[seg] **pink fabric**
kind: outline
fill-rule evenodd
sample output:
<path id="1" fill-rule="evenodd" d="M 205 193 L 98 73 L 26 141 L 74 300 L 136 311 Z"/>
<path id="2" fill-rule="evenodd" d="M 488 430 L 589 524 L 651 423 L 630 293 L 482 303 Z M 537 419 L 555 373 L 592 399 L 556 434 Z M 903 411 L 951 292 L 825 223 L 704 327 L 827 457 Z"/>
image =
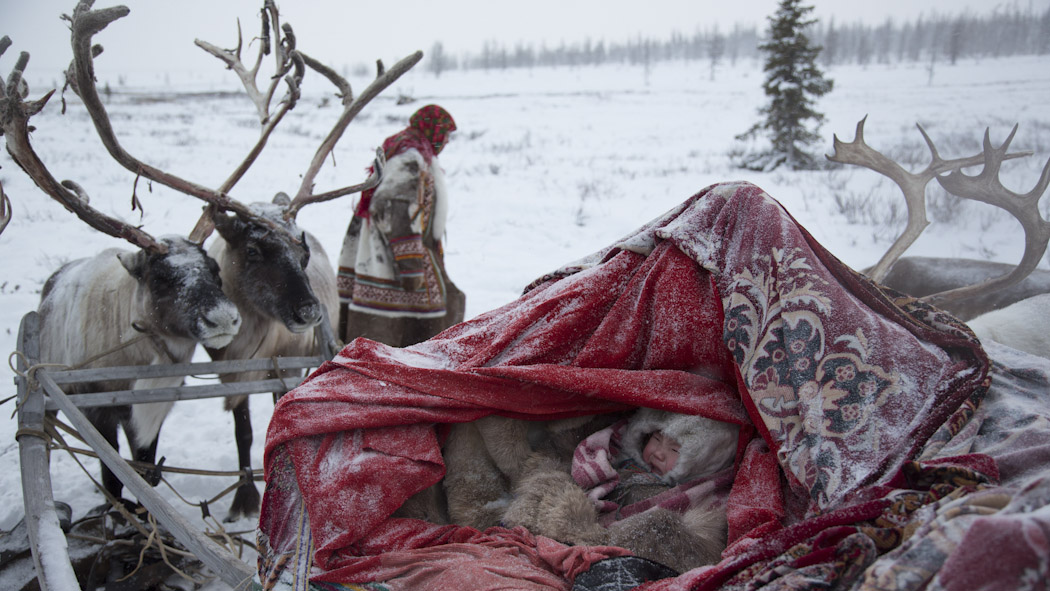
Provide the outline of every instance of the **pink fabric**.
<path id="1" fill-rule="evenodd" d="M 511 544 L 522 568 L 533 569 L 540 546 L 573 556 L 569 561 L 540 560 L 566 582 L 596 558 L 617 553 L 609 549 L 565 549 L 555 542 L 503 530 L 485 532 L 389 517 L 411 495 L 438 481 L 444 473 L 439 444 L 441 424 L 474 420 L 489 414 L 540 420 L 625 410 L 639 406 L 700 415 L 745 426 L 727 511 L 734 542 L 718 566 L 685 573 L 658 588 L 713 588 L 778 558 L 795 544 L 809 543 L 807 569 L 817 568 L 869 547 L 857 524 L 886 514 L 897 486 L 918 487 L 918 475 L 900 486 L 900 474 L 946 424 L 953 430 L 964 403 L 978 401 L 988 383 L 987 359 L 976 341 L 957 321 L 937 311 L 893 298 L 843 265 L 815 241 L 770 197 L 747 182 L 711 186 L 620 242 L 541 279 L 520 299 L 409 348 L 395 349 L 359 338 L 278 402 L 268 431 L 265 455 L 267 482 L 260 527 L 263 578 L 270 577 L 293 551 L 292 521 L 306 518 L 313 545 L 312 575 L 318 580 L 396 584 L 413 558 L 438 552 L 445 562 L 426 578 L 448 582 L 471 560 L 485 562 L 484 551 L 444 548 L 451 544 Z M 958 469 L 984 482 L 972 463 Z M 499 588 L 495 581 L 471 589 Z M 507 554 L 492 558 L 503 565 Z"/>
<path id="2" fill-rule="evenodd" d="M 622 506 L 613 501 L 604 499 L 620 482 L 620 474 L 613 463 L 620 450 L 620 438 L 626 425 L 624 420 L 590 436 L 578 445 L 574 453 L 571 470 L 574 481 L 587 492 L 587 496 L 594 502 L 599 512 L 599 522 L 606 526 L 620 519 L 626 518 L 654 507 L 660 507 L 680 513 L 698 507 L 724 509 L 732 478 L 732 470 L 728 469 L 683 483 L 641 501 Z"/>

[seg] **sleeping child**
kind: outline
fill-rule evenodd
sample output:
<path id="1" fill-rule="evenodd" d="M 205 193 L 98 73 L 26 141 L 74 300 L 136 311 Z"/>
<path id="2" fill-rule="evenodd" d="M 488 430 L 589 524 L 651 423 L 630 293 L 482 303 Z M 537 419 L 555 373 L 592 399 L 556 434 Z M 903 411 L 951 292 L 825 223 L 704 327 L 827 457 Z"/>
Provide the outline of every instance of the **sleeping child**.
<path id="1" fill-rule="evenodd" d="M 514 490 L 514 499 L 503 515 L 504 526 L 526 526 L 531 532 L 571 544 L 619 546 L 683 572 L 702 565 L 718 562 L 726 544 L 725 502 L 731 485 L 739 431 L 739 426 L 700 417 L 641 407 L 629 418 L 587 437 L 575 450 L 570 472 L 562 462 L 537 454 L 530 457 Z"/>

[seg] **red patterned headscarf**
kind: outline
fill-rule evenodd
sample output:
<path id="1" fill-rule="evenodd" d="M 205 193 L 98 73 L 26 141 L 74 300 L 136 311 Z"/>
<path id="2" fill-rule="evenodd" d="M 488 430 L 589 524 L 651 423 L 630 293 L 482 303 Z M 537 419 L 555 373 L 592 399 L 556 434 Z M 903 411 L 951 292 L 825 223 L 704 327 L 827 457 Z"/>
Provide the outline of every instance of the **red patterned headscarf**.
<path id="1" fill-rule="evenodd" d="M 422 132 L 432 146 L 434 155 L 440 153 L 446 143 L 451 132 L 457 129 L 455 122 L 449 113 L 439 105 L 427 105 L 416 111 L 411 117 L 409 126 Z"/>
<path id="2" fill-rule="evenodd" d="M 419 109 L 411 116 L 408 127 L 384 141 L 383 147 L 387 160 L 409 149 L 417 149 L 429 165 L 434 156 L 441 152 L 448 139 L 449 134 L 456 129 L 456 125 L 450 114 L 440 106 L 434 105 L 428 105 Z"/>

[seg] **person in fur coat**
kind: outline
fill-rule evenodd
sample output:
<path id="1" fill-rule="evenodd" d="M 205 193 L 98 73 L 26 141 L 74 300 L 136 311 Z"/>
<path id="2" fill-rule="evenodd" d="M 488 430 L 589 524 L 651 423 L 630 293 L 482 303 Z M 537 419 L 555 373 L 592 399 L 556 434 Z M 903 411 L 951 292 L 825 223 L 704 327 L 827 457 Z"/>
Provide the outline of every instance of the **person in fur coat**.
<path id="1" fill-rule="evenodd" d="M 338 264 L 337 283 L 340 300 L 339 337 L 347 343 L 360 336 L 398 347 L 419 343 L 463 319 L 466 298 L 448 278 L 444 265 L 442 245 L 448 202 L 443 173 L 437 159 L 456 127 L 451 115 L 439 105 L 427 105 L 417 110 L 410 118 L 408 126 L 385 140 L 382 147 L 387 161 L 380 185 L 362 193 L 344 239 Z"/>
<path id="2" fill-rule="evenodd" d="M 502 517 L 504 526 L 524 526 L 533 533 L 571 544 L 621 546 L 637 555 L 664 564 L 680 572 L 718 562 L 726 544 L 725 496 L 732 479 L 732 466 L 736 456 L 739 426 L 700 417 L 642 408 L 627 420 L 597 432 L 577 446 L 570 471 L 564 464 L 547 456 L 533 455 L 526 462 L 514 491 L 514 498 Z"/>

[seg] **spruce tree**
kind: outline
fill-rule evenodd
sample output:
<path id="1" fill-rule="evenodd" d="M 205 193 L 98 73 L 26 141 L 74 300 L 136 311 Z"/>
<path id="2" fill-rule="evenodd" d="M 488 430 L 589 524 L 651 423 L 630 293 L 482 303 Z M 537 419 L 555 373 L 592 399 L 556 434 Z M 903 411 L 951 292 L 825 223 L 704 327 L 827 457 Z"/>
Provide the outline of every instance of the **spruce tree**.
<path id="1" fill-rule="evenodd" d="M 801 0 L 781 0 L 777 12 L 768 18 L 770 23 L 767 41 L 758 47 L 767 54 L 764 70 L 767 76 L 763 89 L 770 102 L 758 111 L 765 118 L 737 139 L 748 139 L 760 134 L 768 136 L 771 145 L 766 149 L 735 153 L 739 166 L 747 169 L 770 171 L 784 163 L 795 170 L 817 168 L 817 161 L 806 151 L 806 147 L 820 139 L 817 131 L 825 116 L 814 109 L 815 99 L 829 92 L 833 86 L 833 81 L 825 77 L 816 62 L 822 48 L 811 43 L 805 31 L 817 20 L 807 20 L 806 15 L 813 10 L 813 6 L 803 6 Z M 814 122 L 814 130 L 806 129 L 809 121 Z"/>

